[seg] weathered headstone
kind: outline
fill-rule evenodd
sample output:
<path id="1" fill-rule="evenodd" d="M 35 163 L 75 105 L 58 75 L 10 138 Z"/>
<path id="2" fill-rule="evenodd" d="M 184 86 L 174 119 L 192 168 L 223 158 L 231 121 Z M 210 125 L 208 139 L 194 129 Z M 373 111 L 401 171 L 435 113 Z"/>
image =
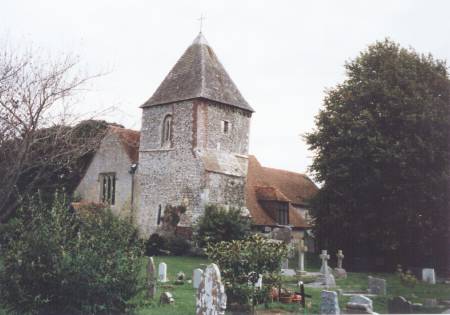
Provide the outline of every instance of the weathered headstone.
<path id="1" fill-rule="evenodd" d="M 388 313 L 391 314 L 411 314 L 413 311 L 412 303 L 401 296 L 400 296 L 392 298 L 388 302 Z"/>
<path id="2" fill-rule="evenodd" d="M 153 298 L 156 292 L 156 285 L 157 281 L 156 272 L 156 268 L 154 262 L 153 257 L 149 257 L 148 259 L 147 270 L 147 279 L 148 297 Z"/>
<path id="3" fill-rule="evenodd" d="M 370 294 L 382 295 L 386 295 L 386 281 L 385 279 L 377 278 L 370 276 L 368 278 L 368 290 Z"/>
<path id="4" fill-rule="evenodd" d="M 305 272 L 304 260 L 304 256 L 308 249 L 306 245 L 305 244 L 303 239 L 302 238 L 299 242 L 298 248 L 299 260 L 299 268 L 300 274 L 304 274 Z"/>
<path id="5" fill-rule="evenodd" d="M 287 269 L 289 268 L 288 259 L 286 258 L 287 259 L 283 259 L 281 265 L 281 269 Z"/>
<path id="6" fill-rule="evenodd" d="M 343 260 L 345 256 L 343 254 L 342 250 L 338 250 L 337 255 L 337 266 L 334 270 L 334 273 L 337 278 L 346 278 L 347 276 L 346 270 L 342 267 Z"/>
<path id="7" fill-rule="evenodd" d="M 170 304 L 174 303 L 174 299 L 172 294 L 169 292 L 162 292 L 160 296 L 160 304 Z"/>
<path id="8" fill-rule="evenodd" d="M 325 290 L 321 292 L 320 314 L 340 314 L 340 310 L 338 300 L 338 296 L 336 292 L 332 291 L 325 291 Z"/>
<path id="9" fill-rule="evenodd" d="M 192 276 L 193 281 L 192 281 L 194 290 L 195 289 L 199 289 L 198 288 L 200 284 L 201 278 L 203 274 L 203 270 L 198 268 L 196 269 L 194 269 L 193 274 L 193 278 Z"/>
<path id="10" fill-rule="evenodd" d="M 180 285 L 184 284 L 184 283 L 186 279 L 185 273 L 181 271 L 179 271 L 176 276 L 175 284 Z"/>
<path id="11" fill-rule="evenodd" d="M 159 282 L 163 282 L 163 283 L 168 281 L 167 276 L 167 264 L 163 262 L 162 261 L 159 265 L 158 270 L 158 278 Z"/>
<path id="12" fill-rule="evenodd" d="M 373 303 L 371 299 L 363 295 L 352 295 L 348 303 L 346 305 L 346 309 L 350 311 L 352 313 L 358 313 L 362 312 L 367 313 L 372 313 L 373 311 Z"/>
<path id="13" fill-rule="evenodd" d="M 433 268 L 425 268 L 423 269 L 422 270 L 422 281 L 426 282 L 430 284 L 436 284 L 436 280 L 435 271 Z"/>
<path id="14" fill-rule="evenodd" d="M 224 315 L 226 308 L 226 296 L 224 287 L 221 281 L 220 271 L 216 264 L 213 263 L 208 266 L 202 276 L 200 284 L 197 291 L 196 300 L 196 315 Z"/>

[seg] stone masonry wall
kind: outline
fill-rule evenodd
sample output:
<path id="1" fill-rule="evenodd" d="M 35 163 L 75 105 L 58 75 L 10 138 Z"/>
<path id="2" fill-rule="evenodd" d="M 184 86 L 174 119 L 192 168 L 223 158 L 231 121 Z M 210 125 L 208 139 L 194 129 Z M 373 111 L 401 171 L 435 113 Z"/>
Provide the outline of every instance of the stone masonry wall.
<path id="1" fill-rule="evenodd" d="M 148 107 L 143 109 L 138 176 L 140 187 L 140 204 L 136 217 L 136 221 L 143 236 L 147 237 L 156 230 L 158 210 L 161 205 L 162 213 L 167 204 L 178 205 L 187 202 L 187 212 L 181 217 L 180 226 L 191 226 L 204 211 L 206 203 L 217 203 L 235 206 L 245 206 L 245 195 L 244 191 L 245 177 L 228 176 L 223 174 L 206 172 L 202 161 L 199 155 L 199 150 L 217 150 L 217 143 L 220 143 L 220 151 L 228 152 L 232 155 L 237 154 L 247 154 L 250 115 L 241 110 L 204 100 L 197 99 L 168 104 Z M 161 148 L 162 122 L 168 114 L 172 115 L 172 146 L 168 148 Z M 222 119 L 230 122 L 230 133 L 222 134 L 221 123 Z"/>
<path id="2" fill-rule="evenodd" d="M 106 135 L 77 188 L 75 194 L 80 196 L 83 201 L 93 202 L 97 203 L 101 201 L 100 196 L 100 191 L 101 184 L 98 177 L 102 173 L 116 173 L 116 182 L 115 205 L 111 206 L 112 212 L 118 215 L 125 216 L 130 215 L 131 207 L 131 183 L 132 177 L 129 172 L 131 161 L 116 135 L 111 133 Z"/>

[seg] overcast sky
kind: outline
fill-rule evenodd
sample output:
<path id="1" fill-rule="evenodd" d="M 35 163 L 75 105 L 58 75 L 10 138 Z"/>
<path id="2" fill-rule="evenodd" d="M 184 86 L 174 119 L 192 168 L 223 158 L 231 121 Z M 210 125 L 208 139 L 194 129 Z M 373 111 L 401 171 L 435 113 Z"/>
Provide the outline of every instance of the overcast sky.
<path id="1" fill-rule="evenodd" d="M 133 129 L 140 129 L 142 112 L 139 108 L 153 93 L 175 63 L 199 32 L 199 18 L 201 14 L 206 16 L 203 26 L 203 33 L 247 101 L 256 111 L 251 121 L 250 153 L 255 154 L 263 165 L 296 171 L 305 172 L 313 156 L 300 136 L 314 127 L 314 117 L 321 107 L 325 89 L 333 87 L 344 79 L 343 65 L 372 43 L 388 37 L 407 47 L 414 47 L 418 52 L 431 53 L 439 59 L 450 59 L 450 1 L 315 1 L 264 1 L 260 0 L 250 1 L 211 0 L 199 1 L 141 1 L 85 0 L 70 1 L 56 0 L 2 0 L 0 14 L 0 35 L 13 42 L 33 42 L 33 45 L 53 53 L 68 52 L 77 54 L 89 72 L 108 71 L 107 75 L 91 83 L 91 90 L 78 106 L 79 112 L 98 111 L 114 106 L 116 111 L 101 118 L 117 122 Z"/>

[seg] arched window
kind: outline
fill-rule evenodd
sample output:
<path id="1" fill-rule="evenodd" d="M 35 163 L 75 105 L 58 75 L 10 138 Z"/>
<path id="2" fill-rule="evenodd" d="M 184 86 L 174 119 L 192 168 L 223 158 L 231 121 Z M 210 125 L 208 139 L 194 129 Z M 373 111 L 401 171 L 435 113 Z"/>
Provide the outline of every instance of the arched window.
<path id="1" fill-rule="evenodd" d="M 169 147 L 171 146 L 172 136 L 172 115 L 167 115 L 164 119 L 162 127 L 162 139 L 161 143 L 162 147 Z"/>

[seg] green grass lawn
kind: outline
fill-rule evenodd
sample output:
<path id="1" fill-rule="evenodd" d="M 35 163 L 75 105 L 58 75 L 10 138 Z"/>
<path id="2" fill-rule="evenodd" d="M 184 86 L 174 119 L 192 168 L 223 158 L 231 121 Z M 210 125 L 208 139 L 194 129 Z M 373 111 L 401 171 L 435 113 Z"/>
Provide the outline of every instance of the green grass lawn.
<path id="1" fill-rule="evenodd" d="M 140 305 L 136 313 L 140 315 L 150 315 L 154 314 L 173 315 L 186 315 L 195 314 L 195 297 L 196 291 L 192 288 L 192 284 L 187 282 L 183 285 L 173 285 L 177 272 L 182 271 L 186 274 L 187 279 L 191 279 L 193 270 L 199 267 L 204 267 L 208 262 L 205 258 L 164 256 L 155 258 L 156 268 L 161 261 L 166 261 L 169 281 L 166 287 L 159 285 L 154 299 L 151 300 L 146 297 L 146 291 L 139 294 L 133 301 Z M 431 285 L 423 283 L 419 283 L 413 288 L 404 287 L 396 275 L 388 274 L 348 273 L 347 279 L 339 279 L 336 281 L 339 288 L 344 290 L 361 291 L 367 289 L 367 279 L 368 275 L 380 277 L 387 280 L 387 295 L 373 298 L 374 306 L 374 311 L 380 313 L 387 313 L 387 302 L 389 298 L 400 295 L 414 302 L 424 303 L 424 298 L 450 299 L 450 285 L 439 284 Z M 311 295 L 312 308 L 307 310 L 309 314 L 316 314 L 319 312 L 320 300 L 320 289 L 306 288 L 306 293 Z M 270 309 L 284 310 L 293 313 L 300 313 L 298 305 L 289 304 L 273 303 L 269 305 Z M 174 305 L 159 305 L 159 296 L 163 291 L 168 291 L 172 293 L 175 299 Z M 285 277 L 283 285 L 295 290 L 297 281 L 296 277 Z M 146 279 L 146 269 L 147 259 L 142 261 L 142 277 Z M 339 297 L 339 302 L 342 310 L 349 298 L 347 297 Z M 443 311 L 440 309 L 423 309 L 422 313 L 438 313 Z M 317 271 L 319 267 L 309 263 L 309 270 Z M 257 309 L 264 309 L 264 305 L 259 305 Z M 0 307 L 0 315 L 6 314 Z"/>
<path id="2" fill-rule="evenodd" d="M 195 291 L 192 287 L 192 284 L 186 284 L 178 286 L 172 284 L 178 271 L 183 271 L 186 275 L 188 279 L 191 279 L 193 269 L 200 267 L 204 264 L 208 263 L 206 259 L 189 257 L 157 257 L 155 260 L 157 266 L 160 261 L 166 262 L 168 266 L 168 271 L 169 283 L 173 288 L 163 288 L 159 287 L 154 301 L 147 304 L 138 309 L 138 314 L 162 314 L 166 315 L 185 314 L 195 314 Z M 380 313 L 387 313 L 387 302 L 389 298 L 400 295 L 414 302 L 423 303 L 425 298 L 450 299 L 450 285 L 439 284 L 433 285 L 422 283 L 418 283 L 414 288 L 410 288 L 403 286 L 397 276 L 393 274 L 385 274 L 353 273 L 349 272 L 347 279 L 338 279 L 337 282 L 338 287 L 344 290 L 361 291 L 366 290 L 368 281 L 367 278 L 370 275 L 383 278 L 387 280 L 387 295 L 373 298 L 374 306 L 374 311 Z M 311 314 L 317 314 L 319 311 L 321 289 L 306 288 L 306 293 L 311 295 L 312 308 L 307 311 Z M 159 294 L 164 291 L 169 291 L 174 295 L 175 301 L 175 305 L 159 305 Z M 294 313 L 300 313 L 298 305 L 289 305 L 275 302 L 268 306 L 272 309 L 284 310 Z M 284 286 L 294 289 L 296 288 L 297 279 L 293 277 L 289 278 L 287 276 L 284 280 Z M 339 297 L 339 302 L 342 310 L 350 297 Z M 439 309 L 423 309 L 422 312 L 429 313 L 438 313 L 443 311 Z M 318 267 L 315 261 L 308 269 L 317 271 Z M 260 305 L 257 309 L 264 309 L 264 305 Z M 143 266 L 143 276 L 145 276 L 145 269 Z"/>

